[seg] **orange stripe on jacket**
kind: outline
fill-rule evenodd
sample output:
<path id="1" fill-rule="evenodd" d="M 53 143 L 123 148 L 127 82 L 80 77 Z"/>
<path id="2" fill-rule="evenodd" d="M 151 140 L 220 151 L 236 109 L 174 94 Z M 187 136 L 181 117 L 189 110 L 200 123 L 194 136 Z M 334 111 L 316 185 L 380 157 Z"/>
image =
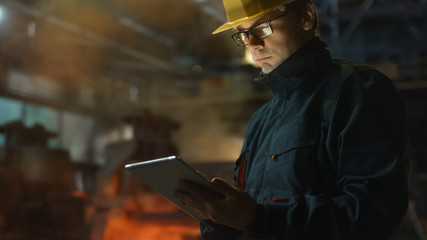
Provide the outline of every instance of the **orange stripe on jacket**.
<path id="1" fill-rule="evenodd" d="M 246 158 L 245 155 L 243 155 L 241 161 L 238 172 L 236 186 L 238 189 L 243 190 L 245 179 L 246 162 Z"/>

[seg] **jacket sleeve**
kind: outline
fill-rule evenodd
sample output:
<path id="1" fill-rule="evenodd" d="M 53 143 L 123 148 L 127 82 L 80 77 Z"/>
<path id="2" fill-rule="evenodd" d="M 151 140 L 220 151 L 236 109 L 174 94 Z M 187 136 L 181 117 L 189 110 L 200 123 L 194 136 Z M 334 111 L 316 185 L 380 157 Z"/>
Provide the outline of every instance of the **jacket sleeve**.
<path id="1" fill-rule="evenodd" d="M 378 240 L 390 239 L 393 233 L 404 217 L 407 209 L 408 201 L 407 176 L 407 167 L 403 157 L 406 151 L 406 139 L 403 103 L 400 96 L 388 78 L 374 69 L 354 73 L 344 81 L 339 95 L 333 117 L 328 129 L 328 134 L 325 148 L 332 168 L 335 173 L 336 191 L 332 193 L 307 194 L 294 197 L 284 204 L 262 205 L 258 207 L 252 230 L 248 235 L 257 236 L 263 239 L 348 239 Z"/>

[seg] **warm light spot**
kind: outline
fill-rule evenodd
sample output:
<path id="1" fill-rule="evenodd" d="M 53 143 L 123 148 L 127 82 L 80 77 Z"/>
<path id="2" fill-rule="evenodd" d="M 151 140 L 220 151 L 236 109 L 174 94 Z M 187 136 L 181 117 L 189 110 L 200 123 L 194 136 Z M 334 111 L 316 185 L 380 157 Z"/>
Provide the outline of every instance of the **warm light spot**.
<path id="1" fill-rule="evenodd" d="M 124 239 L 131 240 L 135 239 L 136 240 L 142 239 L 151 240 L 197 240 L 201 239 L 199 227 L 197 221 L 180 221 L 176 223 L 156 224 L 156 222 L 151 222 L 147 220 L 142 220 L 136 221 L 123 215 L 124 216 L 114 216 L 109 218 L 105 230 L 103 239 L 106 240 Z"/>
<path id="2" fill-rule="evenodd" d="M 84 198 L 88 197 L 88 194 L 83 191 L 74 190 L 72 195 L 75 197 L 82 198 Z"/>

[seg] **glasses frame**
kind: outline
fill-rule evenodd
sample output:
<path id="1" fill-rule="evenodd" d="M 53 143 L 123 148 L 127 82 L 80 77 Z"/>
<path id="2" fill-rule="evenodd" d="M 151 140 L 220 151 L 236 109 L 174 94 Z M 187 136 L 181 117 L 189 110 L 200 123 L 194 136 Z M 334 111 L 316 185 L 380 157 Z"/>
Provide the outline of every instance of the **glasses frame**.
<path id="1" fill-rule="evenodd" d="M 234 33 L 231 37 L 238 46 L 243 47 L 245 47 L 249 44 L 238 40 L 238 36 L 242 34 L 246 34 L 245 35 L 249 40 L 249 35 L 251 35 L 255 38 L 259 40 L 265 39 L 273 34 L 273 29 L 271 26 L 271 22 L 277 19 L 286 15 L 286 12 L 283 12 L 282 14 L 276 17 L 271 19 L 257 24 L 249 29 L 245 31 L 240 31 L 236 33 Z M 265 28 L 269 28 L 271 33 L 261 38 L 255 35 L 252 31 L 252 30 L 260 25 L 264 24 L 267 23 L 267 27 Z"/>

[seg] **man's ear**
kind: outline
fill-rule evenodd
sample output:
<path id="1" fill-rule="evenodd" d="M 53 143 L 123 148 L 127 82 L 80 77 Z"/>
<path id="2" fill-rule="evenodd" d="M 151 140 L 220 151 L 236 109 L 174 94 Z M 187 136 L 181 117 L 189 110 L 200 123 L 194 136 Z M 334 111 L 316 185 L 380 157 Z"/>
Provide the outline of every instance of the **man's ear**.
<path id="1" fill-rule="evenodd" d="M 303 15 L 303 28 L 305 31 L 309 31 L 315 28 L 315 26 L 317 23 L 317 16 L 316 11 L 314 7 L 311 3 L 306 3 L 305 9 Z"/>

